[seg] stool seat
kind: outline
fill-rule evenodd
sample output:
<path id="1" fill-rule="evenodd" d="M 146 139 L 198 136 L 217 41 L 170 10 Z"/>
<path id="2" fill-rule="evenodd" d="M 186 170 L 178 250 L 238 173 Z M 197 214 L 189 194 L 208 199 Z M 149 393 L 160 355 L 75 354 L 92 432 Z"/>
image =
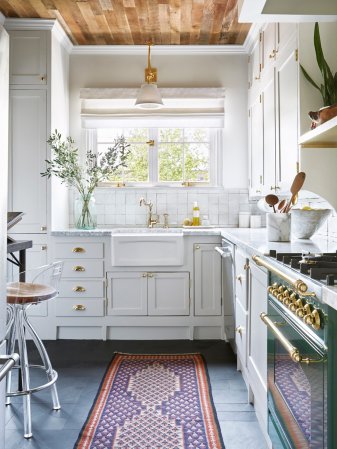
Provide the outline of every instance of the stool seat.
<path id="1" fill-rule="evenodd" d="M 7 303 L 12 304 L 32 304 L 51 299 L 57 296 L 57 291 L 51 286 L 41 284 L 37 284 L 22 282 L 15 282 L 7 285 Z"/>

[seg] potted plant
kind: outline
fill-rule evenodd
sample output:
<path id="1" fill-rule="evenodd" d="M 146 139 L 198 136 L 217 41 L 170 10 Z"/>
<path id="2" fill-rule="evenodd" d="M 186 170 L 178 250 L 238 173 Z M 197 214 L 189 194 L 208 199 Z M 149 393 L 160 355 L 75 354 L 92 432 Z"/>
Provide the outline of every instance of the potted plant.
<path id="1" fill-rule="evenodd" d="M 69 136 L 63 141 L 61 135 L 56 129 L 47 141 L 51 148 L 53 156 L 51 160 L 46 160 L 47 168 L 41 175 L 50 178 L 52 175 L 58 177 L 61 181 L 69 187 L 73 187 L 77 190 L 81 206 L 78 216 L 75 219 L 75 227 L 83 229 L 94 229 L 96 226 L 96 218 L 92 213 L 90 206 L 93 201 L 93 191 L 100 182 L 108 180 L 112 174 L 120 168 L 126 166 L 126 160 L 130 152 L 129 145 L 123 136 L 116 138 L 112 147 L 109 147 L 105 153 L 94 153 L 90 150 L 86 152 L 86 157 L 82 166 L 79 161 L 79 152 L 74 140 Z"/>
<path id="2" fill-rule="evenodd" d="M 323 78 L 322 82 L 319 84 L 314 81 L 301 64 L 300 66 L 303 74 L 307 81 L 320 92 L 323 100 L 324 108 L 322 108 L 318 111 L 314 111 L 309 112 L 309 115 L 312 120 L 312 128 L 315 128 L 317 124 L 321 124 L 337 115 L 337 73 L 333 74 L 324 56 L 322 48 L 319 27 L 319 25 L 316 21 L 314 29 L 314 44 L 317 63 Z"/>

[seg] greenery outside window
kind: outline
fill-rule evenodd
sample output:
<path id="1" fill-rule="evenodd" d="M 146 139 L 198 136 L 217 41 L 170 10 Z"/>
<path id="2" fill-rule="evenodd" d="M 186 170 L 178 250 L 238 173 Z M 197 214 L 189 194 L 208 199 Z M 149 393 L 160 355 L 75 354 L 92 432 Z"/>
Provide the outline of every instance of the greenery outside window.
<path id="1" fill-rule="evenodd" d="M 121 183 L 126 185 L 137 186 L 163 185 L 170 186 L 192 185 L 203 186 L 215 186 L 219 184 L 216 167 L 220 157 L 219 140 L 214 136 L 220 130 L 216 128 L 195 128 L 163 127 L 154 128 L 97 128 L 97 152 L 104 152 L 112 143 L 117 136 L 124 135 L 131 148 L 126 168 L 122 168 L 109 179 L 110 184 Z"/>

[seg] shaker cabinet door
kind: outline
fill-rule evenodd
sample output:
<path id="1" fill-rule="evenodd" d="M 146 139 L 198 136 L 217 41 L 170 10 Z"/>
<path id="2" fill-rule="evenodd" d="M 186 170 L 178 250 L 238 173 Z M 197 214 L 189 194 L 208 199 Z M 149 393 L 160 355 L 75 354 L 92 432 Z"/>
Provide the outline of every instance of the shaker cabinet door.
<path id="1" fill-rule="evenodd" d="M 210 244 L 194 244 L 194 291 L 195 313 L 196 316 L 204 316 L 221 315 L 222 311 L 221 300 L 221 255 L 213 249 L 219 244 Z"/>
<path id="2" fill-rule="evenodd" d="M 162 315 L 166 316 L 179 315 L 189 315 L 190 291 L 189 272 L 156 272 L 154 273 L 148 273 L 148 311 L 149 315 Z"/>
<path id="3" fill-rule="evenodd" d="M 46 113 L 46 90 L 11 90 L 10 95 L 10 121 L 9 144 L 10 148 L 9 191 L 9 210 L 24 212 L 22 220 L 13 229 L 13 233 L 37 233 L 46 232 L 47 218 L 46 190 L 47 182 L 45 177 L 41 177 L 40 173 L 45 171 L 46 167 L 45 160 L 47 156 Z"/>
<path id="4" fill-rule="evenodd" d="M 107 277 L 108 287 L 107 289 L 108 315 L 147 315 L 147 273 L 139 272 L 110 272 Z"/>
<path id="5" fill-rule="evenodd" d="M 47 31 L 35 31 L 31 30 L 27 31 L 15 30 L 10 30 L 10 85 L 47 85 Z"/>

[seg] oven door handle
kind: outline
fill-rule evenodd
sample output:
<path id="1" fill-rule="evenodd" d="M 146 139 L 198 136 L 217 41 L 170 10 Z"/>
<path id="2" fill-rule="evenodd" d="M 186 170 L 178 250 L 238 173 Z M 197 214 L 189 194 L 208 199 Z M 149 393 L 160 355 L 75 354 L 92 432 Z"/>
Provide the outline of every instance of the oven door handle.
<path id="1" fill-rule="evenodd" d="M 266 260 L 256 255 L 252 255 L 252 259 L 258 266 L 262 266 L 266 268 L 266 269 L 280 277 L 290 284 L 299 295 L 304 296 L 315 296 L 315 292 L 308 292 L 308 287 L 306 283 L 299 279 L 296 279 L 288 275 L 270 263 Z"/>
<path id="2" fill-rule="evenodd" d="M 262 320 L 273 333 L 288 353 L 290 357 L 294 362 L 299 363 L 306 363 L 304 364 L 316 363 L 324 361 L 323 357 L 319 359 L 314 359 L 304 358 L 296 347 L 292 345 L 289 341 L 282 333 L 278 328 L 276 323 L 272 321 L 266 313 L 262 312 L 260 315 L 261 320 Z"/>
<path id="3" fill-rule="evenodd" d="M 215 251 L 217 251 L 223 259 L 224 258 L 231 257 L 232 255 L 232 254 L 229 248 L 223 247 L 214 247 Z"/>

